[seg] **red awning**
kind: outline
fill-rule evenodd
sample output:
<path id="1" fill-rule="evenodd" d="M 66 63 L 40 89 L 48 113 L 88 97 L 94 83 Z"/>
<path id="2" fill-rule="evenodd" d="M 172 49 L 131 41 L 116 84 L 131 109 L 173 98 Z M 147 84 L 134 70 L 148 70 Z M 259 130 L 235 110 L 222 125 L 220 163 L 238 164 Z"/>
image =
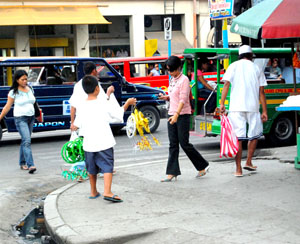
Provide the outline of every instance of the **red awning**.
<path id="1" fill-rule="evenodd" d="M 277 38 L 293 38 L 300 37 L 300 0 L 283 0 L 268 18 L 262 26 L 262 38 L 266 39 Z"/>

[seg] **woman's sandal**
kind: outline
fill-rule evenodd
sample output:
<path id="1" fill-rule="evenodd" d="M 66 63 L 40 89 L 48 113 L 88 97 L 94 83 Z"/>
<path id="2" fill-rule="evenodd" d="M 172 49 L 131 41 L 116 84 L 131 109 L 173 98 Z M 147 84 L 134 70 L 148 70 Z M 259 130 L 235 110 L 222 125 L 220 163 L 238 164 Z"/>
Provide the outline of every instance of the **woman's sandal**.
<path id="1" fill-rule="evenodd" d="M 30 171 L 27 173 L 32 174 L 36 171 L 36 168 L 34 167 L 30 167 L 29 170 Z"/>
<path id="2" fill-rule="evenodd" d="M 210 166 L 208 165 L 204 170 L 200 171 L 199 172 L 196 176 L 196 178 L 199 178 L 205 176 L 206 174 L 209 170 Z"/>
<path id="3" fill-rule="evenodd" d="M 29 170 L 28 166 L 26 165 L 21 165 L 20 168 L 22 170 Z"/>
<path id="4" fill-rule="evenodd" d="M 161 182 L 171 182 L 174 178 L 176 182 L 177 180 L 177 176 L 176 175 L 172 175 L 172 176 L 165 179 L 162 179 Z"/>
<path id="5" fill-rule="evenodd" d="M 206 175 L 206 172 L 204 171 L 200 172 L 196 175 L 196 178 L 198 178 L 202 177 Z"/>

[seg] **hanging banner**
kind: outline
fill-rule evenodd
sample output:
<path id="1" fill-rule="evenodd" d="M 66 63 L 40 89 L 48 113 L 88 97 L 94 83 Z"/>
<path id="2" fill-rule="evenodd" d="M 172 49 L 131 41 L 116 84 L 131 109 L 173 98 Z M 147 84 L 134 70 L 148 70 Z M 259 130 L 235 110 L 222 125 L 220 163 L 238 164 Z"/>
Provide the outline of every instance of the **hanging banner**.
<path id="1" fill-rule="evenodd" d="M 212 19 L 220 19 L 229 18 L 233 17 L 233 12 L 234 0 L 208 0 L 209 10 L 211 20 Z"/>

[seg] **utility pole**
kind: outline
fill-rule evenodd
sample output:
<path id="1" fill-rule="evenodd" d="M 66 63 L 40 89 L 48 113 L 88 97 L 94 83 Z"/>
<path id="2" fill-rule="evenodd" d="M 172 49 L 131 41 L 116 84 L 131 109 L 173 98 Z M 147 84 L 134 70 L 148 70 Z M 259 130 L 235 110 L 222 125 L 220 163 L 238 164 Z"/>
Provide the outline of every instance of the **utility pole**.
<path id="1" fill-rule="evenodd" d="M 197 48 L 197 22 L 196 7 L 196 0 L 194 0 L 193 3 L 193 47 L 196 48 Z"/>

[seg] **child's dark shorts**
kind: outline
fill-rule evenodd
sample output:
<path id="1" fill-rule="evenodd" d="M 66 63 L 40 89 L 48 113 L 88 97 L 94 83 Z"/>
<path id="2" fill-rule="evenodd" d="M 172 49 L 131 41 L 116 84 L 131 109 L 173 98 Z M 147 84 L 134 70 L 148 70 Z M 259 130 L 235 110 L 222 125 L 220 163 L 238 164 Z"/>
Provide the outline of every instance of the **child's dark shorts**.
<path id="1" fill-rule="evenodd" d="M 105 150 L 97 152 L 86 152 L 85 150 L 85 157 L 86 167 L 89 174 L 95 175 L 101 172 L 102 173 L 113 173 L 114 163 L 114 157 L 113 148 L 110 148 Z"/>

